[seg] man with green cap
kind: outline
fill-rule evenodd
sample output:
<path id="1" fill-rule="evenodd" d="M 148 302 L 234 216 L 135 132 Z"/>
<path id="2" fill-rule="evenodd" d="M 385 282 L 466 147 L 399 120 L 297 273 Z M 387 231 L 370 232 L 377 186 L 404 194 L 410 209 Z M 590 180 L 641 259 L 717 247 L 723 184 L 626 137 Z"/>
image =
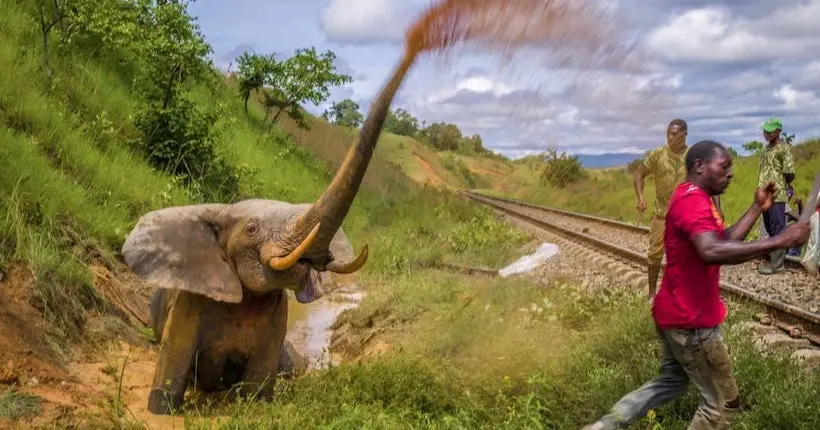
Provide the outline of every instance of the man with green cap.
<path id="1" fill-rule="evenodd" d="M 777 118 L 770 118 L 762 126 L 763 135 L 768 144 L 763 150 L 760 156 L 758 187 L 763 187 L 769 182 L 776 184 L 776 192 L 774 198 L 774 203 L 762 216 L 765 229 L 769 236 L 774 237 L 786 228 L 785 206 L 788 199 L 788 192 L 795 177 L 795 165 L 790 146 L 781 139 L 782 121 Z M 772 274 L 778 272 L 784 265 L 787 249 L 779 249 L 770 253 L 768 263 L 760 266 L 757 271 L 762 274 Z"/>

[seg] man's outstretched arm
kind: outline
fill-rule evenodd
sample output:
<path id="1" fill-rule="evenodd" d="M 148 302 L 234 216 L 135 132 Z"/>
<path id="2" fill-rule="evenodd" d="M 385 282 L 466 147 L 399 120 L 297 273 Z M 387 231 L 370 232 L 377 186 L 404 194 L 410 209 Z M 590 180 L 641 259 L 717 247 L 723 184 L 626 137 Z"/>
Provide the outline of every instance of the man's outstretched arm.
<path id="1" fill-rule="evenodd" d="M 787 248 L 791 246 L 786 240 L 786 232 L 795 229 L 790 228 L 776 236 L 750 242 L 732 239 L 721 240 L 713 230 L 696 235 L 693 240 L 696 248 L 704 262 L 708 264 L 729 265 L 744 263 L 757 257 L 766 255 L 774 249 Z M 795 236 L 794 231 L 788 236 Z M 799 225 L 794 223 L 791 227 Z"/>

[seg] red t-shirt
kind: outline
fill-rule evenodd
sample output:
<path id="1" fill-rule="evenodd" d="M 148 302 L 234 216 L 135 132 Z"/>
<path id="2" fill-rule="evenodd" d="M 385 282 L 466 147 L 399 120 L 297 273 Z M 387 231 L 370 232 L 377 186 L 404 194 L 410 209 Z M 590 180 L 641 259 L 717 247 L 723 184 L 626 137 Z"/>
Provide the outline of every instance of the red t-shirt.
<path id="1" fill-rule="evenodd" d="M 676 187 L 671 197 L 665 223 L 664 242 L 667 261 L 660 288 L 653 301 L 652 312 L 656 324 L 663 329 L 687 329 L 715 327 L 723 322 L 726 314 L 725 307 L 719 293 L 720 266 L 705 264 L 693 243 L 694 237 L 701 233 L 713 231 L 723 238 L 724 228 L 723 220 L 709 195 L 691 182 L 684 182 Z"/>

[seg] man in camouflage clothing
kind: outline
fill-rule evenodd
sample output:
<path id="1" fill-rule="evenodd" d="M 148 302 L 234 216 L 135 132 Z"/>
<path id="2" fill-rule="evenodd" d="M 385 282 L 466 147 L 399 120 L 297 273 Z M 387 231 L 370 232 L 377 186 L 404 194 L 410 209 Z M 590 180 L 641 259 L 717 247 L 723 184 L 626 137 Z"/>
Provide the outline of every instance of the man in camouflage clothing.
<path id="1" fill-rule="evenodd" d="M 773 182 L 777 188 L 773 204 L 762 216 L 766 231 L 769 236 L 775 236 L 785 229 L 786 225 L 785 205 L 788 200 L 788 192 L 795 177 L 795 166 L 790 146 L 781 139 L 782 123 L 780 119 L 771 118 L 762 125 L 763 134 L 768 144 L 763 150 L 760 156 L 758 187 L 762 187 L 769 182 Z M 760 266 L 757 271 L 762 274 L 772 274 L 778 272 L 784 264 L 787 250 L 783 249 L 770 253 L 768 263 Z"/>
<path id="2" fill-rule="evenodd" d="M 645 178 L 650 175 L 654 176 L 656 188 L 656 197 L 653 215 L 649 223 L 649 246 L 647 256 L 649 261 L 648 276 L 648 298 L 654 297 L 664 254 L 664 246 L 663 242 L 666 212 L 670 198 L 676 186 L 686 179 L 685 154 L 688 148 L 686 144 L 687 124 L 683 119 L 674 119 L 667 125 L 667 145 L 653 149 L 648 155 L 643 163 L 639 165 L 634 177 L 634 188 L 638 198 L 637 209 L 642 213 L 646 211 L 646 204 L 643 191 Z"/>

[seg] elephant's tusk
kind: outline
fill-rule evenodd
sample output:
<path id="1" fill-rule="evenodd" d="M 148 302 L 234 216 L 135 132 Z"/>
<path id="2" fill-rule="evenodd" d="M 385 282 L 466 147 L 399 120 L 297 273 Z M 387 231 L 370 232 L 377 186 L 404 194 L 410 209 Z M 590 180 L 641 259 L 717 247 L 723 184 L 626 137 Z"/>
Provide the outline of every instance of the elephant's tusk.
<path id="1" fill-rule="evenodd" d="M 308 235 L 292 252 L 285 256 L 281 257 L 272 257 L 268 263 L 271 269 L 279 271 L 283 271 L 292 267 L 312 245 L 318 235 L 321 222 L 317 224 Z"/>
<path id="2" fill-rule="evenodd" d="M 362 250 L 354 260 L 346 263 L 342 263 L 334 261 L 330 262 L 327 266 L 327 270 L 334 273 L 345 274 L 353 273 L 360 269 L 365 263 L 368 257 L 368 247 L 366 243 Z"/>

